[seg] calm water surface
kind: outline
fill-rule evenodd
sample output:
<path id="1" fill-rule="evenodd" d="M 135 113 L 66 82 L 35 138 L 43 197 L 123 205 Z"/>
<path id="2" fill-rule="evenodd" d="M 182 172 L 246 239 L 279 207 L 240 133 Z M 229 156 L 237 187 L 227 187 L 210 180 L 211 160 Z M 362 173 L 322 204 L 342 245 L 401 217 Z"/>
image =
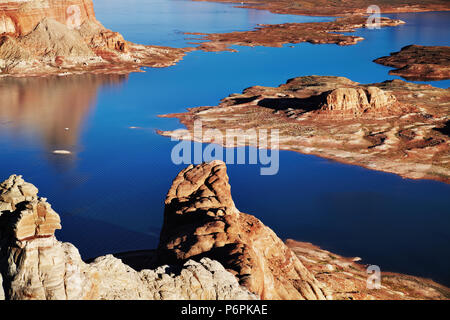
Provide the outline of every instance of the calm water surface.
<path id="1" fill-rule="evenodd" d="M 355 46 L 318 45 L 302 44 L 280 48 L 236 47 L 238 53 L 190 53 L 176 66 L 123 76 L 83 76 L 60 78 L 6 80 L 0 81 L 0 180 L 18 172 L 39 187 L 41 196 L 47 197 L 62 218 L 63 230 L 57 232 L 58 238 L 75 244 L 85 258 L 118 251 L 152 248 L 157 245 L 163 212 L 163 200 L 172 180 L 183 167 L 172 164 L 169 153 L 176 143 L 155 134 L 155 129 L 172 129 L 180 127 L 176 120 L 156 118 L 158 114 L 181 112 L 188 107 L 217 104 L 221 98 L 253 85 L 278 85 L 293 77 L 312 74 L 344 76 L 364 84 L 396 78 L 387 74 L 389 68 L 370 62 L 375 58 L 386 55 L 408 44 L 449 45 L 450 13 L 423 13 L 390 15 L 407 21 L 406 25 L 400 27 L 358 31 L 366 40 Z M 280 155 L 280 173 L 274 176 L 260 176 L 258 165 L 229 165 L 229 172 L 234 200 L 241 211 L 254 214 L 273 229 L 280 237 L 308 241 L 340 254 L 361 257 L 365 263 L 376 264 L 386 271 L 395 271 L 430 277 L 450 286 L 450 186 L 438 182 L 405 180 L 395 175 L 377 172 L 338 163 L 312 156 L 283 151 Z M 141 43 L 183 47 L 190 45 L 181 32 L 226 32 L 253 28 L 259 23 L 273 23 L 322 21 L 328 18 L 275 15 L 265 11 L 238 9 L 228 5 L 175 0 L 127 1 L 94 0 L 98 18 L 107 27 L 120 32 L 129 40 Z M 72 150 L 73 156 L 57 156 L 50 153 L 56 149 Z M 450 86 L 450 81 L 438 81 L 431 84 L 445 88 Z"/>

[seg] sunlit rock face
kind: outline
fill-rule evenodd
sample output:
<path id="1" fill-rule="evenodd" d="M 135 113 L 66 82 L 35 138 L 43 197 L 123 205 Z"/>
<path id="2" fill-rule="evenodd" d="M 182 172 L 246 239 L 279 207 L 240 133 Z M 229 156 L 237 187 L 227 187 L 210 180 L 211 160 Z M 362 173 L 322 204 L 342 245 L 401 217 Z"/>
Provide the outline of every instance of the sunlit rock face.
<path id="1" fill-rule="evenodd" d="M 0 185 L 0 299 L 34 300 L 123 299 L 190 299 L 194 300 L 205 299 L 257 299 L 258 297 L 239 285 L 237 279 L 218 262 L 205 258 L 197 262 L 187 261 L 181 264 L 159 266 L 152 270 L 143 270 L 138 272 L 111 255 L 97 258 L 90 264 L 83 262 L 77 249 L 72 244 L 59 242 L 54 235 L 55 230 L 61 229 L 59 216 L 44 199 L 37 196 L 38 188 L 24 181 L 21 176 L 13 175 Z"/>
<path id="2" fill-rule="evenodd" d="M 366 112 L 376 112 L 381 113 L 384 111 L 389 112 L 396 102 L 396 97 L 376 87 L 368 87 L 366 88 L 338 88 L 331 91 L 326 98 L 326 103 L 322 108 L 323 111 L 327 111 L 360 115 Z"/>
<path id="3" fill-rule="evenodd" d="M 66 25 L 73 27 L 78 27 L 82 24 L 87 21 L 98 23 L 95 17 L 94 9 L 92 0 L 26 0 L 16 1 L 0 0 L 0 34 L 12 34 L 16 36 L 26 35 L 30 32 L 45 18 L 49 18 Z"/>
<path id="4" fill-rule="evenodd" d="M 241 284 L 263 299 L 325 299 L 326 295 L 323 287 L 276 235 L 273 231 L 253 216 L 239 212 L 233 202 L 225 164 L 221 160 L 196 166 L 191 166 L 181 172 L 175 179 L 167 195 L 163 227 L 157 257 L 162 263 L 177 263 L 192 259 L 198 260 L 207 257 L 221 262 L 227 270 L 235 274 Z"/>
<path id="5" fill-rule="evenodd" d="M 55 212 L 47 202 L 45 198 L 40 198 L 37 196 L 38 190 L 35 186 L 24 181 L 21 176 L 13 175 L 0 185 L 0 209 L 3 211 L 11 211 L 10 221 L 14 226 L 13 230 L 15 238 L 20 241 L 27 239 L 52 236 L 56 230 L 61 228 L 59 215 Z"/>

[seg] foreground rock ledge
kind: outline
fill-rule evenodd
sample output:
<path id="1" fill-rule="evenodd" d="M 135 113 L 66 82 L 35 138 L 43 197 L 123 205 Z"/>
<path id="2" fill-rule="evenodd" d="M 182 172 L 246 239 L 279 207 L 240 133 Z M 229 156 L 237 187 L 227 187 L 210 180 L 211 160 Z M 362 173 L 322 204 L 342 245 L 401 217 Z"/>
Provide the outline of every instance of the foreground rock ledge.
<path id="1" fill-rule="evenodd" d="M 391 273 L 382 273 L 382 287 L 378 290 L 367 289 L 366 267 L 357 263 L 358 259 L 341 257 L 307 243 L 302 243 L 288 240 L 286 245 L 267 227 L 254 217 L 240 212 L 235 207 L 231 196 L 225 164 L 219 160 L 211 163 L 188 167 L 177 176 L 167 196 L 163 231 L 158 249 L 99 257 L 89 264 L 82 261 L 78 251 L 72 244 L 59 242 L 54 235 L 54 230 L 61 228 L 59 217 L 44 198 L 38 198 L 38 189 L 15 174 L 0 185 L 0 299 L 215 299 L 322 299 L 326 298 L 343 299 L 449 299 L 450 289 L 425 279 Z"/>
<path id="2" fill-rule="evenodd" d="M 16 1 L 0 0 L 0 76 L 38 76 L 52 74 L 66 75 L 89 72 L 98 73 L 127 73 L 140 70 L 142 66 L 155 67 L 165 67 L 175 64 L 185 55 L 186 50 L 166 47 L 138 45 L 125 40 L 122 35 L 105 28 L 95 17 L 92 0 L 28 0 Z"/>
<path id="3" fill-rule="evenodd" d="M 256 86 L 246 89 L 242 94 L 233 94 L 226 98 L 216 107 L 207 106 L 188 109 L 186 113 L 165 115 L 165 117 L 177 117 L 186 128 L 172 131 L 159 131 L 160 134 L 182 140 L 194 140 L 199 142 L 221 144 L 227 147 L 243 146 L 248 145 L 259 147 L 261 142 L 257 132 L 279 130 L 278 148 L 332 159 L 345 163 L 357 165 L 370 169 L 394 173 L 406 178 L 419 179 L 431 179 L 450 183 L 450 142 L 449 138 L 450 90 L 396 80 L 364 85 L 342 77 L 322 76 L 307 76 L 292 79 L 278 87 L 268 87 Z M 238 139 L 224 139 L 227 129 L 233 130 Z M 202 124 L 202 133 L 194 133 L 195 122 Z M 266 147 L 274 142 L 269 142 L 261 147 Z M 217 136 L 217 129 L 222 134 Z"/>

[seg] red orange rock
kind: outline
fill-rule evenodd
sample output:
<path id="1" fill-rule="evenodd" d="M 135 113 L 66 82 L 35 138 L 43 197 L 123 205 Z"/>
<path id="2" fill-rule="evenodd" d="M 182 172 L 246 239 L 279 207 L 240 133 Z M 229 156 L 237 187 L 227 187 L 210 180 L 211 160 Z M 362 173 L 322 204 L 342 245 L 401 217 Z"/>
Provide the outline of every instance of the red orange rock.
<path id="1" fill-rule="evenodd" d="M 263 299 L 326 299 L 325 289 L 283 243 L 270 228 L 253 216 L 238 211 L 233 202 L 225 164 L 219 160 L 196 166 L 191 166 L 181 172 L 175 179 L 166 197 L 163 229 L 157 254 L 157 258 L 160 263 L 178 263 L 191 259 L 197 260 L 206 257 L 219 261 L 226 269 L 235 274 L 241 284 Z"/>

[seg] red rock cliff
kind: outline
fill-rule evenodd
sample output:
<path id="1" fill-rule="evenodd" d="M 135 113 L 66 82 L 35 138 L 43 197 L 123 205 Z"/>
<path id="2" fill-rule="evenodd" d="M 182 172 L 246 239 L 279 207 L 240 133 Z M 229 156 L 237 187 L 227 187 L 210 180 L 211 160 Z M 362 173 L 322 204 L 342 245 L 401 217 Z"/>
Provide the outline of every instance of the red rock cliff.
<path id="1" fill-rule="evenodd" d="M 42 0 L 16 1 L 0 0 L 0 34 L 9 34 L 19 36 L 29 33 L 45 18 L 50 18 L 69 26 L 78 27 L 87 20 L 98 23 L 95 17 L 94 9 L 92 0 Z"/>

